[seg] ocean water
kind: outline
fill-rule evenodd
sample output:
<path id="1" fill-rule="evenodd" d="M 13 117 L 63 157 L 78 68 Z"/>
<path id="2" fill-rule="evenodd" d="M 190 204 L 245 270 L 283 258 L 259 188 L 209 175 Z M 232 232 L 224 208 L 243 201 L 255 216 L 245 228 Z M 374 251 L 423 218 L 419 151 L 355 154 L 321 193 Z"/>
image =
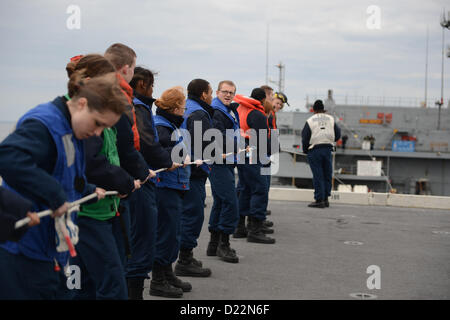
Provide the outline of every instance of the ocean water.
<path id="1" fill-rule="evenodd" d="M 0 142 L 2 141 L 14 130 L 16 122 L 8 122 L 0 121 Z M 2 180 L 1 175 L 0 177 L 0 186 L 2 182 Z"/>
<path id="2" fill-rule="evenodd" d="M 2 141 L 14 130 L 16 122 L 6 122 L 0 121 L 0 142 Z"/>

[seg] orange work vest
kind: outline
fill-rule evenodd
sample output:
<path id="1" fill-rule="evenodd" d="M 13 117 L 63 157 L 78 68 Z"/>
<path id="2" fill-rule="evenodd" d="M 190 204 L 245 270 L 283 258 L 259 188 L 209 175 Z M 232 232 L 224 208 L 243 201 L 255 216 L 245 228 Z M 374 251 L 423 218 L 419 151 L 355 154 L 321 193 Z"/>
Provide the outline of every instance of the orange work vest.
<path id="1" fill-rule="evenodd" d="M 237 109 L 239 115 L 241 134 L 241 136 L 247 139 L 250 139 L 250 135 L 247 133 L 250 128 L 247 121 L 248 114 L 252 111 L 256 110 L 260 112 L 267 118 L 264 111 L 264 107 L 262 106 L 261 102 L 252 98 L 237 94 L 234 98 L 235 102 L 239 103 L 239 107 Z M 269 131 L 268 135 L 270 138 L 270 128 L 268 124 L 268 119 L 267 121 L 267 126 Z"/>
<path id="2" fill-rule="evenodd" d="M 276 122 L 276 116 L 274 111 L 270 111 L 272 116 L 272 129 L 277 129 Z"/>
<path id="3" fill-rule="evenodd" d="M 133 134 L 134 146 L 136 150 L 140 151 L 140 139 L 138 130 L 137 126 L 135 110 L 133 103 L 132 105 L 133 94 L 133 90 L 125 80 L 119 73 L 116 73 L 120 86 L 130 105 L 132 117 L 132 130 Z"/>

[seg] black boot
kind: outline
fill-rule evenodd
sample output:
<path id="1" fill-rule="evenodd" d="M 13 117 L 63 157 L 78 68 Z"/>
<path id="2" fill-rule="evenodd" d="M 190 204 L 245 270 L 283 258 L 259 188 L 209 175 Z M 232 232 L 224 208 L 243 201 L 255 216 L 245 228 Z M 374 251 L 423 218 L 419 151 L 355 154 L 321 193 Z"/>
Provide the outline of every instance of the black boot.
<path id="1" fill-rule="evenodd" d="M 196 260 L 193 256 L 192 249 L 180 248 L 179 258 L 175 266 L 175 274 L 178 276 L 204 277 L 209 277 L 211 274 L 211 270 L 208 268 L 203 268 L 201 261 Z"/>
<path id="2" fill-rule="evenodd" d="M 317 208 L 325 208 L 326 205 L 324 201 L 322 200 L 316 200 L 316 201 L 309 204 L 308 207 Z"/>
<path id="3" fill-rule="evenodd" d="M 238 263 L 239 259 L 236 254 L 235 250 L 230 247 L 229 238 L 229 234 L 224 233 L 220 231 L 220 238 L 216 253 L 218 257 L 220 257 L 223 261 L 233 263 Z"/>
<path id="4" fill-rule="evenodd" d="M 274 226 L 274 223 L 273 222 L 268 220 L 264 220 L 263 223 L 264 226 L 269 227 L 269 228 Z"/>
<path id="5" fill-rule="evenodd" d="M 247 216 L 247 226 L 246 224 L 247 232 L 247 237 L 252 227 L 251 222 L 252 224 L 252 218 L 249 216 Z"/>
<path id="6" fill-rule="evenodd" d="M 170 265 L 164 266 L 164 272 L 165 278 L 169 284 L 175 287 L 175 288 L 179 288 L 184 292 L 190 292 L 192 289 L 192 285 L 188 282 L 184 282 L 175 275 L 172 268 L 172 264 L 168 264 Z"/>
<path id="7" fill-rule="evenodd" d="M 324 201 L 325 206 L 327 209 L 330 205 L 329 206 L 328 196 Z"/>
<path id="8" fill-rule="evenodd" d="M 210 240 L 208 244 L 207 251 L 207 256 L 216 256 L 216 253 L 219 241 L 220 236 L 219 231 L 210 230 L 211 236 L 210 235 Z"/>
<path id="9" fill-rule="evenodd" d="M 245 216 L 240 216 L 238 225 L 234 234 L 233 235 L 234 238 L 246 238 L 248 232 L 246 227 L 245 226 Z"/>
<path id="10" fill-rule="evenodd" d="M 144 280 L 146 278 L 127 278 L 128 295 L 128 299 L 131 300 L 143 300 Z"/>
<path id="11" fill-rule="evenodd" d="M 179 259 L 179 261 L 182 260 L 185 262 L 188 261 L 195 265 L 199 267 L 202 267 L 203 265 L 202 261 L 198 260 L 193 257 L 193 249 L 180 248 Z"/>
<path id="12" fill-rule="evenodd" d="M 155 262 L 153 265 L 152 275 L 152 279 L 150 285 L 150 295 L 157 296 L 161 296 L 171 298 L 180 298 L 184 295 L 182 289 L 175 287 L 168 283 L 165 277 L 165 270 L 163 266 Z"/>
<path id="13" fill-rule="evenodd" d="M 249 232 L 247 238 L 247 242 L 259 243 L 268 244 L 273 244 L 275 243 L 275 239 L 268 237 L 263 233 L 262 228 L 263 220 L 260 220 L 249 216 L 250 222 L 250 227 Z"/>
<path id="14" fill-rule="evenodd" d="M 262 221 L 261 230 L 264 234 L 272 234 L 275 232 L 273 231 L 275 230 L 271 229 L 264 224 L 264 221 Z"/>

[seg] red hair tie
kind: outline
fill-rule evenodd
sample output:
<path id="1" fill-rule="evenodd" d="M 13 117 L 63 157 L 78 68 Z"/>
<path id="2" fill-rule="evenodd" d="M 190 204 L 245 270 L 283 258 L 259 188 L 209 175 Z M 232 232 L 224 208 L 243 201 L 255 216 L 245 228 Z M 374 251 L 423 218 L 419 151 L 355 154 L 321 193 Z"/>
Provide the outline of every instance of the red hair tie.
<path id="1" fill-rule="evenodd" d="M 78 55 L 76 56 L 75 56 L 71 58 L 70 59 L 71 62 L 76 62 L 80 60 L 83 56 L 84 55 Z"/>

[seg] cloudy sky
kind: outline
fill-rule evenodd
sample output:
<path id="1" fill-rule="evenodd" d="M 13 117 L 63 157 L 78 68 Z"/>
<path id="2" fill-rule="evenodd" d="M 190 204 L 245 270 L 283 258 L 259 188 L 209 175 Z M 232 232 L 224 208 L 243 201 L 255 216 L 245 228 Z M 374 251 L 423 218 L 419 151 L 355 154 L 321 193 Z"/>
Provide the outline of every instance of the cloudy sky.
<path id="1" fill-rule="evenodd" d="M 1 0 L 0 5 L 0 66 L 3 76 L 0 80 L 0 120 L 14 121 L 27 110 L 65 92 L 67 78 L 65 68 L 69 58 L 80 53 L 102 53 L 111 43 L 122 42 L 135 49 L 138 56 L 138 65 L 143 65 L 159 73 L 156 79 L 154 96 L 158 97 L 164 89 L 177 85 L 185 86 L 194 78 L 206 78 L 215 88 L 220 80 L 231 79 L 237 84 L 238 93 L 249 94 L 252 88 L 264 84 L 266 77 L 266 37 L 269 24 L 269 78 L 275 82 L 278 78 L 278 69 L 274 66 L 281 61 L 286 67 L 285 92 L 293 109 L 305 106 L 306 96 L 325 95 L 328 89 L 333 89 L 336 96 L 352 95 L 377 97 L 412 97 L 420 99 L 424 97 L 426 37 L 427 25 L 429 29 L 429 70 L 428 97 L 434 100 L 440 98 L 442 29 L 438 23 L 446 2 L 449 11 L 449 2 L 442 0 L 427 1 L 421 0 L 377 1 L 353 0 L 334 1 L 330 0 L 303 1 L 293 0 L 183 0 L 119 0 L 21 1 Z M 80 29 L 69 29 L 66 22 L 75 17 L 66 11 L 71 4 L 80 8 Z M 450 59 L 446 58 L 444 99 L 450 98 Z M 367 9 L 374 5 L 379 8 L 379 29 L 375 28 L 377 15 Z M 450 31 L 445 29 L 446 45 L 450 44 Z M 278 84 L 269 83 L 276 89 Z"/>

